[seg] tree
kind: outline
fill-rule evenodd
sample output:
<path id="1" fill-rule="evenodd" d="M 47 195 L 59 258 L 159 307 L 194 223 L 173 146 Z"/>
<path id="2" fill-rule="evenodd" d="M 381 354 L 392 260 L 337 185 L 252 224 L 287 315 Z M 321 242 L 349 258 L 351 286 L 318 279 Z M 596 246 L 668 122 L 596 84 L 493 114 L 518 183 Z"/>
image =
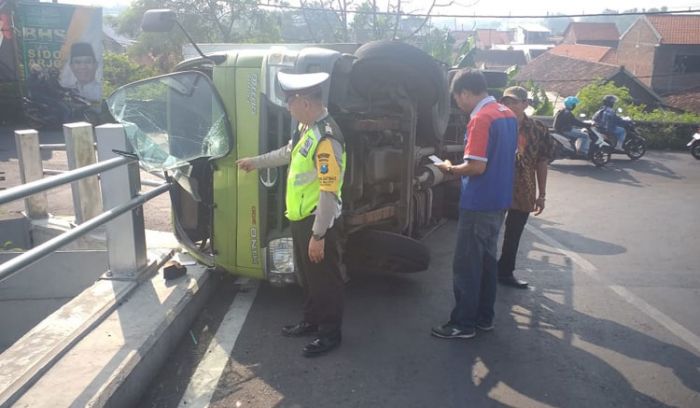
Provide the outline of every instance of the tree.
<path id="1" fill-rule="evenodd" d="M 258 0 L 135 0 L 126 11 L 116 19 L 118 32 L 137 38 L 138 43 L 129 50 L 132 55 L 151 55 L 156 59 L 167 54 L 169 59 L 180 60 L 182 44 L 186 42 L 185 36 L 178 30 L 168 33 L 143 33 L 140 29 L 140 22 L 145 11 L 149 9 L 166 8 L 174 10 L 179 16 L 179 21 L 196 42 L 278 42 L 280 38 L 280 14 L 260 9 Z"/>
<path id="2" fill-rule="evenodd" d="M 104 57 L 103 90 L 103 95 L 109 95 L 117 88 L 123 85 L 159 74 L 154 68 L 140 65 L 131 60 L 127 55 L 109 52 L 105 52 Z"/>
<path id="3" fill-rule="evenodd" d="M 574 21 L 571 17 L 558 17 L 556 18 L 547 18 L 541 20 L 541 24 L 549 29 L 553 35 L 562 35 L 570 23 Z M 561 13 L 555 13 L 555 15 L 561 15 Z"/>

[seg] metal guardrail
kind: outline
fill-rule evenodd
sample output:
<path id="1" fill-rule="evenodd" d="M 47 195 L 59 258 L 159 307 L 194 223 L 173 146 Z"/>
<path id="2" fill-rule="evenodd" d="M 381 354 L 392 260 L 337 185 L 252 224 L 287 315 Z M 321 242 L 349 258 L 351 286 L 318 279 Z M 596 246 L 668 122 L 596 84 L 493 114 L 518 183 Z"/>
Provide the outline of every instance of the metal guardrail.
<path id="1" fill-rule="evenodd" d="M 0 282 L 10 277 L 25 267 L 43 258 L 59 248 L 79 238 L 89 232 L 124 213 L 142 205 L 146 202 L 169 190 L 170 186 L 167 182 L 158 187 L 143 194 L 138 196 L 125 204 L 104 212 L 96 217 L 89 220 L 81 224 L 73 229 L 58 236 L 0 265 Z M 0 202 L 5 198 L 0 195 Z"/>
<path id="2" fill-rule="evenodd" d="M 78 239 L 101 225 L 107 224 L 107 243 L 110 270 L 108 276 L 119 279 L 134 279 L 146 264 L 145 234 L 142 211 L 134 211 L 146 202 L 169 190 L 171 184 L 145 180 L 144 184 L 155 186 L 152 190 L 139 195 L 140 178 L 137 162 L 134 158 L 118 156 L 113 151 L 128 151 L 128 145 L 122 125 L 104 125 L 96 128 L 97 150 L 102 161 L 66 171 L 45 171 L 59 174 L 43 179 L 37 132 L 32 130 L 16 131 L 23 185 L 0 191 L 0 205 L 20 199 L 27 201 L 27 213 L 31 216 L 29 201 L 38 194 L 44 194 L 48 190 L 71 183 L 75 186 L 89 178 L 97 179 L 98 174 L 102 193 L 101 201 L 106 209 L 84 220 L 79 221 L 76 227 L 39 245 L 0 265 L 0 282 L 4 281 L 31 264 L 45 257 L 61 247 Z M 74 129 L 85 139 L 92 141 L 92 128 L 87 129 L 78 124 L 64 125 L 64 133 Z M 67 139 L 68 153 L 76 156 L 79 149 L 93 150 L 92 142 L 76 147 L 75 138 Z M 106 224 L 119 217 L 118 221 Z M 90 199 L 99 199 L 99 195 Z M 30 172 L 32 178 L 26 177 Z M 47 145 L 54 148 L 58 145 Z"/>
<path id="3" fill-rule="evenodd" d="M 42 179 L 19 186 L 11 188 L 0 193 L 0 205 L 36 194 L 86 177 L 95 175 L 107 170 L 115 168 L 128 163 L 134 159 L 124 157 L 118 157 L 91 165 L 68 171 L 62 174 Z"/>

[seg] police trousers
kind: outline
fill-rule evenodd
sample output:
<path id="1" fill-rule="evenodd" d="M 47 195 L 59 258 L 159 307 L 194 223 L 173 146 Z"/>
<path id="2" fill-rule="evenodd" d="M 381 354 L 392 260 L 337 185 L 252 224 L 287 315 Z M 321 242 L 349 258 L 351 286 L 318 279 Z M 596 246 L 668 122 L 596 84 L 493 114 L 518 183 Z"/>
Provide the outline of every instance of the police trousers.
<path id="1" fill-rule="evenodd" d="M 304 293 L 303 320 L 309 323 L 319 325 L 319 335 L 323 336 L 339 334 L 341 329 L 344 304 L 344 281 L 341 275 L 338 219 L 332 228 L 328 229 L 325 235 L 324 258 L 320 263 L 313 263 L 308 256 L 308 248 L 315 216 L 311 215 L 303 220 L 290 222 L 293 242 L 295 266 L 300 272 L 298 276 Z"/>

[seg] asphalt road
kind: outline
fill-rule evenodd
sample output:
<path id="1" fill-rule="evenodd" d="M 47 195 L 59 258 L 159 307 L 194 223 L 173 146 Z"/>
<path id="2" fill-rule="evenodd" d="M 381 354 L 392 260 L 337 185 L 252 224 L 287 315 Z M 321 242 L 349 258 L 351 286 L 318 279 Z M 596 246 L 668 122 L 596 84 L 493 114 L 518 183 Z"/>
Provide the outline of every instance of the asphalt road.
<path id="1" fill-rule="evenodd" d="M 234 335 L 235 345 L 227 362 L 220 361 L 223 373 L 212 390 L 211 406 L 216 407 L 592 407 L 699 407 L 700 401 L 700 273 L 699 263 L 700 235 L 696 207 L 700 200 L 700 163 L 686 153 L 651 152 L 637 163 L 617 155 L 604 170 L 583 162 L 561 161 L 551 165 L 546 210 L 540 217 L 532 217 L 522 240 L 516 275 L 531 282 L 530 291 L 499 287 L 496 308 L 496 329 L 469 340 L 442 340 L 429 336 L 431 326 L 445 322 L 452 304 L 451 265 L 456 228 L 450 221 L 427 238 L 433 258 L 429 271 L 412 275 L 355 275 L 347 286 L 343 346 L 327 356 L 309 360 L 299 354 L 306 340 L 280 337 L 280 326 L 299 320 L 301 295 L 297 288 L 276 288 L 249 282 L 241 285 L 224 276 L 217 292 L 142 399 L 141 407 L 202 406 L 185 401 L 193 376 L 212 347 L 212 340 Z M 231 330 L 229 312 L 242 311 L 245 322 L 240 329 Z M 249 311 L 238 303 L 242 297 L 254 299 Z M 228 329 L 217 332 L 220 325 Z"/>

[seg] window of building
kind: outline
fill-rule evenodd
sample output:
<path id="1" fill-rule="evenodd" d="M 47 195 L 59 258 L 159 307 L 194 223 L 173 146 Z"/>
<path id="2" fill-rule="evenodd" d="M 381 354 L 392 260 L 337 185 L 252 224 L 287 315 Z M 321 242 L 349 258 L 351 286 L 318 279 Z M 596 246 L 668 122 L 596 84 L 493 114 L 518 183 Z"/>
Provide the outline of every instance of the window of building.
<path id="1" fill-rule="evenodd" d="M 700 55 L 679 55 L 675 57 L 674 66 L 674 72 L 683 73 L 700 73 Z"/>

